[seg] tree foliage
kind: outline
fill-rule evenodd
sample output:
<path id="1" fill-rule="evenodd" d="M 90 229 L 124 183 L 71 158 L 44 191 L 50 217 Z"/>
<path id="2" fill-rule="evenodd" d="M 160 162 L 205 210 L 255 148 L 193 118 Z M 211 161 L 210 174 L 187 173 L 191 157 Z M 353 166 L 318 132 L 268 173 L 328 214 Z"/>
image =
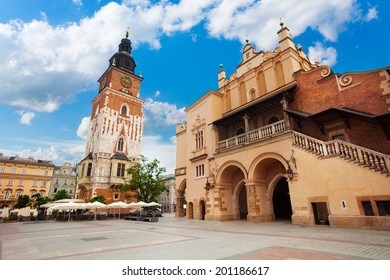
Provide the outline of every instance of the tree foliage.
<path id="1" fill-rule="evenodd" d="M 34 208 L 47 203 L 51 201 L 52 201 L 52 199 L 48 197 L 44 197 L 39 193 L 37 193 L 32 196 L 32 201 L 31 199 L 30 203 Z"/>
<path id="2" fill-rule="evenodd" d="M 101 195 L 97 195 L 99 196 L 96 196 L 90 199 L 89 202 L 92 202 L 90 203 L 97 201 L 105 204 L 106 203 L 105 201 L 105 197 Z"/>
<path id="3" fill-rule="evenodd" d="M 68 193 L 66 190 L 59 190 L 56 195 L 55 195 L 53 199 L 54 201 L 62 199 L 67 199 L 71 198 L 71 195 L 69 194 Z"/>
<path id="4" fill-rule="evenodd" d="M 141 155 L 141 159 L 140 163 L 136 163 L 132 168 L 127 169 L 127 174 L 131 175 L 131 179 L 125 182 L 121 187 L 121 191 L 127 191 L 131 190 L 136 192 L 136 196 L 139 201 L 143 201 L 149 203 L 157 200 L 161 193 L 166 190 L 165 184 L 163 179 L 162 174 L 166 172 L 165 168 L 159 166 L 160 162 L 155 158 L 152 162 L 148 162 L 148 159 L 144 156 Z"/>
<path id="5" fill-rule="evenodd" d="M 28 206 L 30 202 L 30 197 L 27 195 L 23 195 L 18 197 L 18 201 L 15 205 L 14 208 L 20 209 Z"/>

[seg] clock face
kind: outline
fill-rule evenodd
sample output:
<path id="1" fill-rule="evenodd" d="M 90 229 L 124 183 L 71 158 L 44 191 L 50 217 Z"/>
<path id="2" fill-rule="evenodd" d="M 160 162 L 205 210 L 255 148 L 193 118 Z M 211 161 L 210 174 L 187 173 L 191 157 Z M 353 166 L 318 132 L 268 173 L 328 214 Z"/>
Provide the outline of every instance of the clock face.
<path id="1" fill-rule="evenodd" d="M 131 78 L 127 76 L 123 76 L 121 79 L 121 84 L 126 88 L 130 87 L 132 83 Z"/>
<path id="2" fill-rule="evenodd" d="M 100 88 L 103 89 L 105 87 L 107 79 L 105 76 L 101 82 Z"/>

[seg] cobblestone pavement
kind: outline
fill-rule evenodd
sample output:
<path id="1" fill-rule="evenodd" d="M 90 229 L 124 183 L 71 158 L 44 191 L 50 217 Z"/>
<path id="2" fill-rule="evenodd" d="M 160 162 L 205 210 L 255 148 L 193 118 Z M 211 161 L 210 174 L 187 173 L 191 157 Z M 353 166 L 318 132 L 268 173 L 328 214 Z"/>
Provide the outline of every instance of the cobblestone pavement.
<path id="1" fill-rule="evenodd" d="M 226 222 L 191 220 L 184 218 L 176 218 L 168 213 L 156 223 L 119 220 L 72 222 L 35 222 L 0 224 L 0 259 L 7 260 L 57 259 L 88 260 L 147 260 L 201 260 L 205 259 L 216 260 L 222 259 L 229 260 L 259 260 L 263 259 L 274 260 L 301 259 L 306 260 L 359 260 L 363 259 L 390 260 L 390 231 L 380 230 L 341 228 L 325 226 L 298 226 L 285 222 L 263 223 L 256 224 L 243 221 L 236 221 Z"/>

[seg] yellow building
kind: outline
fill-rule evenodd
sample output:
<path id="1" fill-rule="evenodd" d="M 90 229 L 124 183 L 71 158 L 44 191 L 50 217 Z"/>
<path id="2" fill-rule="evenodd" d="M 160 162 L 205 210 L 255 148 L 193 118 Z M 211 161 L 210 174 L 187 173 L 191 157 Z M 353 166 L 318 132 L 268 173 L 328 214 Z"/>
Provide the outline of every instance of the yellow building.
<path id="1" fill-rule="evenodd" d="M 0 153 L 0 208 L 9 207 L 13 207 L 17 202 L 19 196 L 26 195 L 31 196 L 39 192 L 43 196 L 48 196 L 52 174 L 53 176 L 54 164 L 50 161 L 42 160 L 38 160 L 31 157 L 25 158 L 17 156 L 5 156 Z"/>
<path id="2" fill-rule="evenodd" d="M 329 67 L 311 63 L 300 46 L 296 46 L 291 38 L 288 28 L 282 26 L 278 32 L 279 46 L 273 51 L 257 51 L 247 42 L 242 51 L 242 59 L 235 72 L 227 78 L 223 67 L 218 73 L 218 91 L 210 90 L 186 109 L 187 119 L 176 127 L 176 175 L 177 216 L 185 216 L 190 219 L 200 219 L 226 221 L 243 219 L 254 222 L 272 221 L 281 219 L 289 220 L 294 224 L 307 225 L 324 224 L 340 226 L 390 228 L 390 68 L 386 68 L 356 73 L 335 74 Z M 184 212 L 185 200 L 187 204 Z"/>

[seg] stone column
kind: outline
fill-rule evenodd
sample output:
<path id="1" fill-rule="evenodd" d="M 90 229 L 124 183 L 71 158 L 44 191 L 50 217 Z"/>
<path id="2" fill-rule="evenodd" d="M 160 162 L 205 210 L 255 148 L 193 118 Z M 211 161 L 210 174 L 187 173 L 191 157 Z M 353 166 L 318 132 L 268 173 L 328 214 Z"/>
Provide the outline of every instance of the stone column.
<path id="1" fill-rule="evenodd" d="M 179 217 L 184 217 L 185 215 L 183 209 L 184 199 L 183 192 L 179 190 L 176 190 L 176 215 L 174 216 Z"/>
<path id="2" fill-rule="evenodd" d="M 233 220 L 232 207 L 231 203 L 229 203 L 228 199 L 232 200 L 231 184 L 227 184 L 217 183 L 214 188 L 209 190 L 210 204 L 210 211 L 214 214 L 206 215 L 206 219 L 211 220 L 225 221 L 229 220 Z M 213 193 L 210 195 L 211 191 Z"/>
<path id="3" fill-rule="evenodd" d="M 291 125 L 289 116 L 284 110 L 283 112 L 286 126 L 286 130 L 287 130 L 291 129 Z M 288 109 L 288 102 L 286 98 L 287 97 L 283 97 L 283 99 L 279 102 L 282 104 L 283 110 Z"/>
<path id="4" fill-rule="evenodd" d="M 243 118 L 244 120 L 245 126 L 246 142 L 249 142 L 249 116 L 248 116 L 245 114 Z"/>
<path id="5" fill-rule="evenodd" d="M 269 202 L 267 196 L 267 185 L 265 180 L 257 180 L 255 181 L 250 181 L 246 182 L 247 189 L 248 211 L 248 221 L 260 222 L 269 221 L 273 221 L 273 216 L 270 212 Z"/>

